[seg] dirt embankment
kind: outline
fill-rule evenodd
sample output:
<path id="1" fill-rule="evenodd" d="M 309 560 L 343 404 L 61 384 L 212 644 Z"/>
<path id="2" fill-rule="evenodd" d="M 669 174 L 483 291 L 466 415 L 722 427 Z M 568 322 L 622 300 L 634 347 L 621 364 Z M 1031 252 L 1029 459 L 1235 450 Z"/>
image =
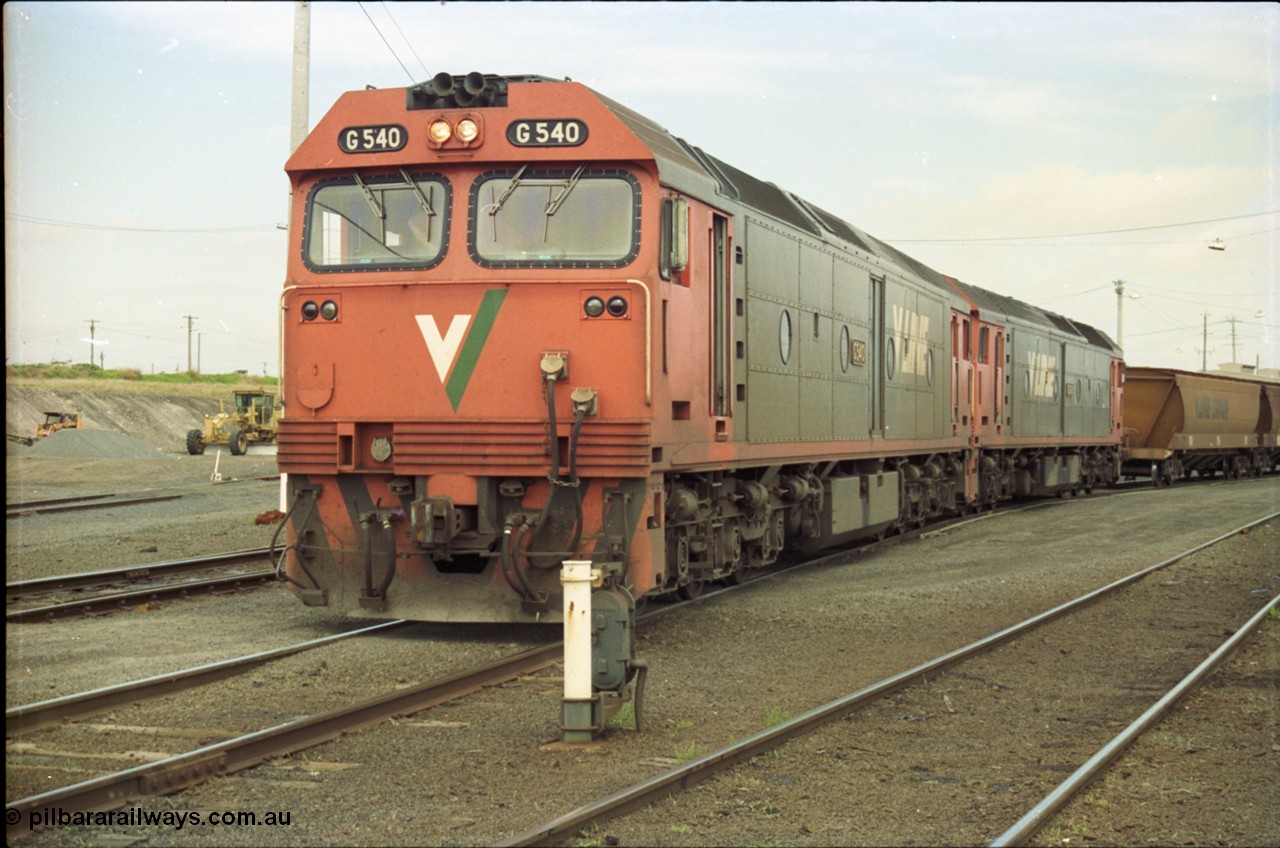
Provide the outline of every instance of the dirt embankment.
<path id="1" fill-rule="evenodd" d="M 216 414 L 219 410 L 219 396 L 231 401 L 231 387 L 209 387 L 210 394 L 165 393 L 149 387 L 146 391 L 120 390 L 115 383 L 92 388 L 6 385 L 6 433 L 26 437 L 34 436 L 37 426 L 43 423 L 47 411 L 80 413 L 83 427 L 128 435 L 167 453 L 185 453 L 185 434 L 191 429 L 201 427 L 205 414 Z M 8 440 L 9 453 L 29 449 Z"/>

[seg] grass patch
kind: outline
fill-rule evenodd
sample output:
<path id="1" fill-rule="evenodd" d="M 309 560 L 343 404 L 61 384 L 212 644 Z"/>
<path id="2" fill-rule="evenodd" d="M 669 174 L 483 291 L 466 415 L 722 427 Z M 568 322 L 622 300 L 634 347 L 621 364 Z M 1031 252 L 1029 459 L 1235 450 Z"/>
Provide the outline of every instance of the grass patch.
<path id="1" fill-rule="evenodd" d="M 236 372 L 225 374 L 199 374 L 184 372 L 145 374 L 135 369 L 105 369 L 86 364 L 51 363 L 6 365 L 6 385 L 53 391 L 80 391 L 100 393 L 136 394 L 156 393 L 200 397 L 227 397 L 235 389 L 278 388 L 279 378 L 249 375 Z"/>

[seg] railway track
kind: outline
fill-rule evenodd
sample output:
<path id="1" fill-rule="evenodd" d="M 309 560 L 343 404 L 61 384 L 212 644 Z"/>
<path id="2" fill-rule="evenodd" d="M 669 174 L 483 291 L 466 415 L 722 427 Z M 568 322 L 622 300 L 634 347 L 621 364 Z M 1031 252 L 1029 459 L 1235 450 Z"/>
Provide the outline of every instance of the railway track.
<path id="1" fill-rule="evenodd" d="M 352 730 L 376 724 L 390 717 L 406 715 L 550 666 L 560 660 L 560 645 L 552 644 L 423 684 L 214 744 L 180 755 L 15 801 L 7 805 L 19 815 L 44 807 L 86 811 L 118 808 L 150 795 L 172 793 L 215 776 L 229 774 L 280 756 L 311 747 Z M 811 732 L 823 724 L 950 665 L 1070 612 L 1236 533 L 1241 529 L 1171 558 L 934 661 L 921 665 L 693 762 L 512 838 L 510 844 L 558 841 L 587 825 L 701 781 L 721 770 Z M 657 609 L 655 616 L 677 608 L 671 607 Z M 708 594 L 698 602 L 709 601 L 714 595 Z"/>
<path id="2" fill-rule="evenodd" d="M 6 583 L 6 623 L 54 619 L 76 615 L 90 615 L 125 609 L 149 602 L 210 592 L 225 592 L 263 585 L 276 581 L 274 568 L 243 571 L 197 580 L 175 580 L 176 577 L 218 569 L 238 569 L 253 563 L 270 563 L 270 548 L 264 547 L 170 561 Z M 117 591 L 107 590 L 122 585 L 138 587 Z M 48 599 L 44 603 L 32 599 Z"/>
<path id="3" fill-rule="evenodd" d="M 123 705 L 132 705 L 173 694 L 233 676 L 265 663 L 354 637 L 369 635 L 403 626 L 409 622 L 395 620 L 230 659 L 56 698 L 6 709 L 6 737 L 12 737 L 42 729 L 64 722 L 80 720 Z"/>
<path id="4" fill-rule="evenodd" d="M 612 793 L 544 823 L 496 843 L 503 846 L 558 844 L 614 818 L 683 792 L 788 743 L 819 732 L 833 722 L 907 688 L 928 680 L 978 655 L 1022 637 L 1034 629 L 1083 608 L 1136 583 L 1151 574 L 1280 515 L 1273 513 L 996 633 L 832 701 L 658 775 Z M 1193 671 L 1160 698 L 1152 707 L 1075 771 L 1072 776 L 1031 809 L 994 842 L 995 846 L 1020 844 L 1130 744 L 1161 717 L 1174 702 L 1213 671 L 1280 603 L 1279 595 L 1268 602 Z M 645 844 L 643 836 L 637 840 L 624 840 L 624 844 Z M 663 817 L 672 816 L 671 810 L 664 810 Z"/>
<path id="5" fill-rule="evenodd" d="M 114 492 L 57 498 L 37 499 L 6 504 L 6 518 L 20 518 L 44 514 L 94 510 L 154 503 L 184 498 L 184 493 L 148 494 L 144 491 L 137 493 L 118 493 Z M 246 481 L 270 481 L 279 479 L 279 475 L 269 475 L 243 478 L 227 478 L 223 483 Z M 202 483 L 199 487 L 183 487 L 188 488 L 204 488 Z"/>
<path id="6" fill-rule="evenodd" d="M 465 696 L 470 693 L 545 668 L 560 659 L 559 643 L 533 649 L 481 666 L 403 690 L 392 691 L 359 703 L 289 722 L 155 762 L 7 803 L 7 835 L 10 839 L 27 830 L 19 825 L 34 811 L 52 806 L 70 812 L 116 809 L 146 797 L 176 792 L 217 776 L 230 774 L 284 755 L 310 748 L 346 733 Z"/>

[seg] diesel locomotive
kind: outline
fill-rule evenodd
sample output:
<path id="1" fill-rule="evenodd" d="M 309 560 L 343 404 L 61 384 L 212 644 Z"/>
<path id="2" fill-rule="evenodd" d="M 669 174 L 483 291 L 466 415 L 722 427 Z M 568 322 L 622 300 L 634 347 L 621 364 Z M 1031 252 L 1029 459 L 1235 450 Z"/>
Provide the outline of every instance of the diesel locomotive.
<path id="1" fill-rule="evenodd" d="M 624 596 L 695 595 L 710 581 L 736 581 L 790 549 L 811 550 L 880 535 L 1016 497 L 1080 492 L 1114 481 L 1122 470 L 1122 359 L 1116 344 L 1092 326 L 943 275 L 789 191 L 735 168 L 582 84 L 539 76 L 439 75 L 421 85 L 344 93 L 286 163 L 293 195 L 287 280 L 280 299 L 285 416 L 280 422 L 277 452 L 288 504 L 283 572 L 301 601 L 361 616 L 466 622 L 560 621 L 560 565 L 566 560 L 590 560 Z"/>

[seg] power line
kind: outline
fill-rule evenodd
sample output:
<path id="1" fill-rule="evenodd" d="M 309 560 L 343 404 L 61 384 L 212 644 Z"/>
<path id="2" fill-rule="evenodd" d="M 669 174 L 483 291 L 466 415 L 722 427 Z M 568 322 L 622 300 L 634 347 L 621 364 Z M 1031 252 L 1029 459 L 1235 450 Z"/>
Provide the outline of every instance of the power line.
<path id="1" fill-rule="evenodd" d="M 405 72 L 412 82 L 416 82 L 413 76 L 398 56 L 365 8 L 363 3 L 357 3 L 357 4 L 377 33 L 393 57 Z"/>
<path id="2" fill-rule="evenodd" d="M 172 233 L 244 233 L 278 229 L 275 224 L 255 224 L 230 227 L 186 228 L 134 227 L 59 220 L 27 215 L 6 213 L 4 218 L 25 223 L 71 228 L 94 230 L 133 232 Z"/>
<path id="3" fill-rule="evenodd" d="M 423 69 L 424 77 L 429 77 L 430 73 L 425 64 L 418 55 L 413 47 L 412 42 L 407 38 L 384 0 L 381 5 L 382 5 L 387 15 L 390 19 L 408 48 Z"/>
<path id="4" fill-rule="evenodd" d="M 1101 231 L 1025 236 L 966 238 L 956 239 L 899 239 L 887 238 L 881 240 L 893 243 L 966 243 L 1008 241 L 1019 241 L 1056 238 L 1070 238 L 1128 233 L 1181 227 L 1237 220 L 1280 213 L 1280 209 L 1221 218 Z"/>

